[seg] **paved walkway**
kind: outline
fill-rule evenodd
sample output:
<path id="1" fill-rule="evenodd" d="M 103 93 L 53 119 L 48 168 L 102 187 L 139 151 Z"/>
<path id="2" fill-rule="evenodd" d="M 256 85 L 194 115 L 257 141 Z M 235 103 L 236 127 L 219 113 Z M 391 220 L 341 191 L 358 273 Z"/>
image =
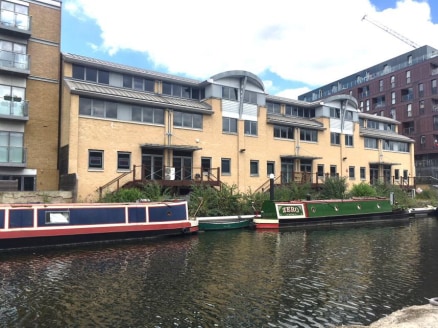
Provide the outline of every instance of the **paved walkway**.
<path id="1" fill-rule="evenodd" d="M 348 326 L 341 326 L 344 328 L 362 328 L 366 327 L 373 328 L 438 328 L 438 306 L 428 305 L 415 306 L 407 307 L 393 313 L 375 322 L 368 326 L 360 326 L 356 325 Z"/>

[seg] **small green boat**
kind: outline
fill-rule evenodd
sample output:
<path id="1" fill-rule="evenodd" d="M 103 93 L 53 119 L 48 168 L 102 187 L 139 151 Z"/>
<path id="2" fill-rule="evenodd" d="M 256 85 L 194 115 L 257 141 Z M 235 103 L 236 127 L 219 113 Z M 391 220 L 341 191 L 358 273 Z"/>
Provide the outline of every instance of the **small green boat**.
<path id="1" fill-rule="evenodd" d="M 199 219 L 199 224 L 198 226 L 201 231 L 223 230 L 240 229 L 245 228 L 249 228 L 252 223 L 252 219 L 248 218 L 226 219 L 219 219 L 210 218 L 206 219 Z"/>

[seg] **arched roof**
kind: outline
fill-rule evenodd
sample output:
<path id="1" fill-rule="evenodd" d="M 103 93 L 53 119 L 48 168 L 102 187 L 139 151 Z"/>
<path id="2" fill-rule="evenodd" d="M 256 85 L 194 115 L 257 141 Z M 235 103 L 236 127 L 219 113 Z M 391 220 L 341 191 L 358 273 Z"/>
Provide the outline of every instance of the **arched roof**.
<path id="1" fill-rule="evenodd" d="M 264 92 L 265 92 L 265 88 L 263 83 L 261 79 L 257 76 L 254 74 L 247 71 L 241 70 L 230 70 L 232 71 L 228 71 L 217 74 L 211 77 L 211 79 L 215 80 L 219 80 L 225 78 L 238 78 L 247 77 L 249 81 L 250 81 L 257 86 Z"/>

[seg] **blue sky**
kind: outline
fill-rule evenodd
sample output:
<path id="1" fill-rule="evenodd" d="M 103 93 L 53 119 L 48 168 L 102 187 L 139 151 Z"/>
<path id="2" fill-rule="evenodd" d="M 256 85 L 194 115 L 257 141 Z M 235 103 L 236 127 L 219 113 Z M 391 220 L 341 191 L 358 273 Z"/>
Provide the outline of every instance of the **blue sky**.
<path id="1" fill-rule="evenodd" d="M 146 69 L 202 80 L 221 72 L 238 69 L 250 71 L 262 79 L 269 94 L 296 99 L 298 95 L 393 57 L 409 51 L 412 47 L 367 21 L 362 21 L 363 15 L 393 30 L 421 46 L 426 44 L 438 49 L 438 0 L 315 0 L 297 1 L 271 0 L 268 7 L 262 0 L 244 1 L 225 0 L 205 2 L 200 0 L 172 0 L 162 1 L 126 0 L 122 2 L 113 0 L 63 0 L 61 51 L 68 52 Z"/>

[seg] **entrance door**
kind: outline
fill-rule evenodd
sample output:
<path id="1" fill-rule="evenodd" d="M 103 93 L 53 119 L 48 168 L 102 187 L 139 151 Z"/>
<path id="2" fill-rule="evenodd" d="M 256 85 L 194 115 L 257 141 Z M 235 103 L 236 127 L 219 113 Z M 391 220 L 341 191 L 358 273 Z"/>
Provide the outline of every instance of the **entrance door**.
<path id="1" fill-rule="evenodd" d="M 293 169 L 294 163 L 293 159 L 282 159 L 281 162 L 281 183 L 283 184 L 292 182 L 293 174 Z"/>
<path id="2" fill-rule="evenodd" d="M 377 183 L 379 178 L 379 176 L 378 167 L 375 165 L 371 165 L 370 168 L 370 184 L 373 185 Z"/>
<path id="3" fill-rule="evenodd" d="M 143 154 L 142 156 L 143 174 L 143 179 L 148 180 L 162 180 L 163 178 L 163 156 L 161 155 L 155 155 Z"/>
<path id="4" fill-rule="evenodd" d="M 175 168 L 175 179 L 178 180 L 191 180 L 192 178 L 192 159 L 191 157 L 179 156 L 174 156 L 173 159 L 173 165 Z"/>

